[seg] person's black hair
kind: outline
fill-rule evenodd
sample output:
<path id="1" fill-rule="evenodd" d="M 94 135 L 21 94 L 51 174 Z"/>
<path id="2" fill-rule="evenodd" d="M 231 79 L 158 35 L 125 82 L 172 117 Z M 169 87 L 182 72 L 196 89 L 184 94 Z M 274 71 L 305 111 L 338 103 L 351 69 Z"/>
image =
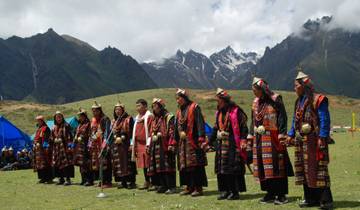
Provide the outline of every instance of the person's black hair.
<path id="1" fill-rule="evenodd" d="M 119 106 L 123 111 L 123 112 L 122 116 L 121 116 L 117 116 L 115 111 L 117 107 L 114 107 L 113 114 L 114 119 L 116 120 L 119 118 L 117 117 L 121 117 L 125 115 L 126 115 L 125 109 L 124 108 Z"/>
<path id="2" fill-rule="evenodd" d="M 304 87 L 304 97 L 305 95 L 308 99 L 310 104 L 314 103 L 313 102 L 314 96 L 314 92 L 312 88 L 305 84 L 302 80 L 303 79 L 297 79 L 296 81 Z"/>
<path id="3" fill-rule="evenodd" d="M 163 116 L 168 113 L 168 111 L 162 104 L 158 103 L 155 103 L 159 106 L 160 110 L 159 116 Z M 156 116 L 155 112 L 154 113 Z"/>
<path id="4" fill-rule="evenodd" d="M 141 104 L 146 107 L 148 106 L 148 104 L 146 100 L 144 99 L 138 99 L 136 102 L 136 104 Z"/>
<path id="5" fill-rule="evenodd" d="M 62 117 L 62 123 L 61 121 L 60 126 L 61 124 L 65 124 L 65 118 L 63 114 L 55 114 L 54 117 L 54 125 L 59 125 L 56 120 L 56 115 L 61 115 Z"/>

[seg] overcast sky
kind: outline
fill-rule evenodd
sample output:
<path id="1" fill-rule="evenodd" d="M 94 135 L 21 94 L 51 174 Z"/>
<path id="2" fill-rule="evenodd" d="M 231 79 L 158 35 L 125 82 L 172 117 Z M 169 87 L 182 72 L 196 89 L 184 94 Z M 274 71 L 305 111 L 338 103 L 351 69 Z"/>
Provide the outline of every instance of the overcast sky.
<path id="1" fill-rule="evenodd" d="M 110 45 L 119 49 L 123 52 L 132 56 L 139 61 L 155 60 L 173 55 L 179 49 L 186 51 L 191 49 L 208 55 L 230 45 L 238 52 L 254 51 L 259 53 L 263 52 L 266 46 L 273 46 L 283 40 L 286 36 L 295 31 L 308 19 L 332 14 L 334 18 L 334 24 L 350 30 L 360 30 L 360 1 L 356 0 L 226 0 L 134 0 L 55 0 L 0 0 L 0 37 L 5 38 L 14 35 L 25 37 L 44 32 L 50 27 L 60 34 L 67 34 L 87 42 L 99 50 Z"/>

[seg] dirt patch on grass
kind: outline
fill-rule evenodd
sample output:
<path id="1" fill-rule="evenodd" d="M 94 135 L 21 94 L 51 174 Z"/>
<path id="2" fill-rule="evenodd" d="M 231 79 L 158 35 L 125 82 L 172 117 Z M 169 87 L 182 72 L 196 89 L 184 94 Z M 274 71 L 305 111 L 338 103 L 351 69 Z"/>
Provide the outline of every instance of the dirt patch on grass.
<path id="1" fill-rule="evenodd" d="M 10 112 L 24 110 L 47 110 L 51 108 L 49 105 L 45 105 L 32 103 L 23 103 L 8 101 L 4 101 L 6 102 L 0 102 L 0 111 L 3 112 Z"/>
<path id="2" fill-rule="evenodd" d="M 328 96 L 330 103 L 333 107 L 337 108 L 341 108 L 353 110 L 360 110 L 360 100 L 358 99 L 349 98 L 336 96 Z"/>

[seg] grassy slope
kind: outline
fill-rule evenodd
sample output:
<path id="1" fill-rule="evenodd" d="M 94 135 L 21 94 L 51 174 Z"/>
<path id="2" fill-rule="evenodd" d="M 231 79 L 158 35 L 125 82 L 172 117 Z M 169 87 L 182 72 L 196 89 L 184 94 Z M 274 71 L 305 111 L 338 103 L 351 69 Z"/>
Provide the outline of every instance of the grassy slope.
<path id="1" fill-rule="evenodd" d="M 247 186 L 247 192 L 241 195 L 241 200 L 237 201 L 217 201 L 216 180 L 213 171 L 213 153 L 209 154 L 210 161 L 207 170 L 209 181 L 209 186 L 205 191 L 205 196 L 197 198 L 183 197 L 177 195 L 160 195 L 153 192 L 145 192 L 137 190 L 119 190 L 115 188 L 109 189 L 105 191 L 109 197 L 105 199 L 94 198 L 100 190 L 94 187 L 87 188 L 75 185 L 69 187 L 50 185 L 42 185 L 36 184 L 36 174 L 29 170 L 9 172 L 0 172 L 0 209 L 241 209 L 262 209 L 266 210 L 275 209 L 298 209 L 296 203 L 302 196 L 302 187 L 294 185 L 294 178 L 289 178 L 289 197 L 291 202 L 283 206 L 265 205 L 257 204 L 258 200 L 263 194 L 251 175 L 247 174 L 246 178 Z M 351 138 L 350 134 L 343 133 L 339 134 L 335 134 L 336 144 L 331 146 L 331 158 L 330 171 L 332 182 L 332 190 L 335 202 L 335 206 L 339 209 L 360 209 L 360 166 L 353 162 L 360 159 L 360 142 L 359 140 L 360 134 L 356 134 L 354 139 Z M 143 180 L 142 175 L 138 175 L 138 183 L 142 184 Z M 75 182 L 79 183 L 79 174 L 76 175 Z M 293 149 L 291 148 L 289 152 L 293 157 Z"/>

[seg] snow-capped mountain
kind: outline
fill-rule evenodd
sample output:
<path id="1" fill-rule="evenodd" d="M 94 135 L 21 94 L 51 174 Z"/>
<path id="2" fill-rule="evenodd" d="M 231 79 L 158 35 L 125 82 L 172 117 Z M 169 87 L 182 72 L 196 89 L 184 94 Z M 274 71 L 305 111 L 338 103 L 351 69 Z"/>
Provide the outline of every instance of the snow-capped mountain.
<path id="1" fill-rule="evenodd" d="M 190 50 L 185 53 L 180 50 L 173 56 L 165 59 L 160 62 L 145 63 L 141 65 L 154 81 L 161 87 L 178 87 L 201 88 L 206 88 L 206 89 L 218 87 L 231 88 L 239 87 L 238 86 L 236 81 L 247 72 L 254 69 L 255 65 L 259 58 L 257 54 L 252 52 L 248 53 L 242 53 L 238 54 L 229 46 L 226 48 L 213 54 L 209 57 L 197 52 Z"/>

